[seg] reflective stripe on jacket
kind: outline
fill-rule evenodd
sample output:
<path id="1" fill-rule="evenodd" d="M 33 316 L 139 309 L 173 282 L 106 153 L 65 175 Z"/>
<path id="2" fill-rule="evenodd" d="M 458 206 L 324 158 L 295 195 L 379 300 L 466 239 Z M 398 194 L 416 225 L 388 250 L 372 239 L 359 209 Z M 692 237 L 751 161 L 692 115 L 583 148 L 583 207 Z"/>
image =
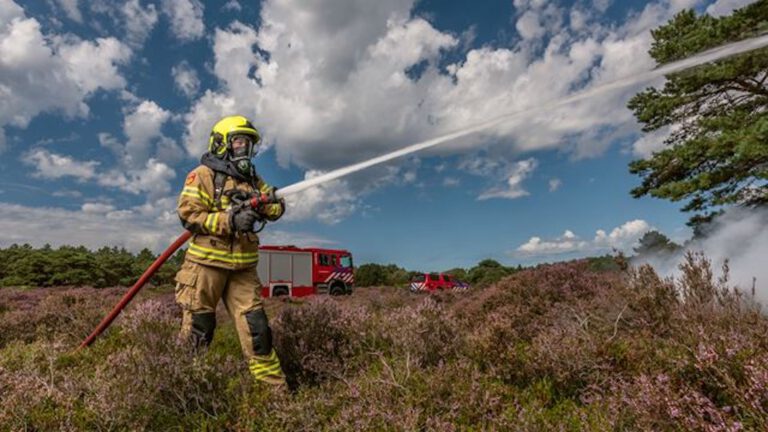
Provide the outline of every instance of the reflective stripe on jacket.
<path id="1" fill-rule="evenodd" d="M 218 205 L 214 201 L 214 172 L 208 167 L 201 165 L 188 174 L 178 200 L 177 212 L 184 227 L 193 233 L 186 255 L 187 260 L 201 264 L 231 269 L 240 269 L 255 266 L 258 261 L 259 238 L 255 233 L 237 233 L 232 231 L 230 204 L 225 192 L 236 189 L 249 193 L 255 192 L 250 184 L 227 177 Z M 268 220 L 276 220 L 283 214 L 284 208 L 281 204 L 271 204 L 264 209 Z M 262 193 L 268 193 L 271 187 L 259 178 L 255 184 Z"/>

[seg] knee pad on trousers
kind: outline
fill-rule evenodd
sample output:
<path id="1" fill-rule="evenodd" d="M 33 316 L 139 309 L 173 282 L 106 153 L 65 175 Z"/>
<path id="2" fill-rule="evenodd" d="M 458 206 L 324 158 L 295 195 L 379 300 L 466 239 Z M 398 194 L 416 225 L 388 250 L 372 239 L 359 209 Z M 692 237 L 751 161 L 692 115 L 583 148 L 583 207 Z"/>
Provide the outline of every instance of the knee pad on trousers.
<path id="1" fill-rule="evenodd" d="M 192 313 L 192 329 L 191 333 L 195 346 L 207 346 L 211 343 L 216 325 L 216 317 L 215 312 L 206 312 L 202 313 Z"/>
<path id="2" fill-rule="evenodd" d="M 271 330 L 268 324 L 267 317 L 263 309 L 257 309 L 245 313 L 245 317 L 248 324 L 251 335 L 254 353 L 258 355 L 266 355 L 270 353 L 272 349 L 272 335 Z"/>

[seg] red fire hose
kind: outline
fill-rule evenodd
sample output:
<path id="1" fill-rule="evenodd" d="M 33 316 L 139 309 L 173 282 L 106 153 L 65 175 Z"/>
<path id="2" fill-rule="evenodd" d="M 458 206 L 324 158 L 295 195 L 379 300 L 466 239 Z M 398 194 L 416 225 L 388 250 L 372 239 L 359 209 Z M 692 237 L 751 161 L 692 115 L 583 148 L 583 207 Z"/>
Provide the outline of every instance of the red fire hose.
<path id="1" fill-rule="evenodd" d="M 191 232 L 185 231 L 175 242 L 168 247 L 146 271 L 141 276 L 129 291 L 124 295 L 120 301 L 114 308 L 99 324 L 96 328 L 80 345 L 78 349 L 89 346 L 112 322 L 152 276 L 162 265 L 170 257 L 192 236 Z"/>

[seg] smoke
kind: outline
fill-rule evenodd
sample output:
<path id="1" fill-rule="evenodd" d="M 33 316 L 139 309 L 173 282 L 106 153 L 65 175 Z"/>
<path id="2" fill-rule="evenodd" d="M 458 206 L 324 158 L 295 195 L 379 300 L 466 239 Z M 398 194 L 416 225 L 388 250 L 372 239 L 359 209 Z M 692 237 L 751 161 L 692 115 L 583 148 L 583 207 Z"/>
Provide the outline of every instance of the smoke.
<path id="1" fill-rule="evenodd" d="M 768 304 L 768 208 L 753 210 L 733 208 L 714 220 L 711 229 L 705 238 L 692 241 L 686 244 L 683 251 L 675 254 L 660 254 L 650 257 L 645 257 L 633 260 L 633 264 L 651 264 L 660 275 L 677 277 L 680 273 L 679 266 L 682 262 L 686 251 L 703 252 L 711 262 L 716 275 L 721 275 L 723 264 L 728 261 L 731 286 L 737 286 L 741 291 L 750 293 L 754 283 L 756 299 L 763 304 Z"/>

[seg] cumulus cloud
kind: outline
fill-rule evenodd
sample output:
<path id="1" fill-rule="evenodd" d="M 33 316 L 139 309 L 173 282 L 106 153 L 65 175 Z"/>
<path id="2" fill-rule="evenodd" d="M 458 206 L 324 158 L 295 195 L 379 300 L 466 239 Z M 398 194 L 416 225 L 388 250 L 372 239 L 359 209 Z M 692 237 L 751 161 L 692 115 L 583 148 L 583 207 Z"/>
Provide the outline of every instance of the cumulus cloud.
<path id="1" fill-rule="evenodd" d="M 36 178 L 53 179 L 72 177 L 82 182 L 90 181 L 102 186 L 116 188 L 126 192 L 134 194 L 147 193 L 150 201 L 167 195 L 171 190 L 170 182 L 176 177 L 175 171 L 167 165 L 154 159 L 149 159 L 143 167 L 125 169 L 120 167 L 98 172 L 99 162 L 95 161 L 80 161 L 68 156 L 53 153 L 45 149 L 35 149 L 23 155 L 22 162 L 31 166 L 36 170 L 31 174 Z"/>
<path id="2" fill-rule="evenodd" d="M 172 67 L 171 73 L 177 90 L 189 98 L 191 98 L 199 92 L 200 82 L 196 71 L 185 61 L 183 61 L 177 65 Z"/>
<path id="3" fill-rule="evenodd" d="M 104 0 L 94 0 L 88 3 L 90 10 L 95 14 L 100 14 L 107 15 L 111 20 L 115 27 L 124 32 L 126 43 L 133 48 L 140 49 L 153 30 L 157 23 L 159 14 L 155 5 L 151 3 L 144 3 L 140 0 L 130 0 L 122 2 L 115 2 Z"/>
<path id="4" fill-rule="evenodd" d="M 553 178 L 549 180 L 549 190 L 550 192 L 554 192 L 558 190 L 562 185 L 562 181 L 558 178 Z"/>
<path id="5" fill-rule="evenodd" d="M 36 170 L 31 174 L 35 177 L 49 179 L 56 179 L 64 177 L 73 177 L 82 181 L 93 179 L 96 175 L 96 169 L 99 164 L 97 161 L 78 161 L 68 156 L 52 153 L 44 149 L 35 149 L 25 153 L 22 157 L 22 162 L 34 168 Z"/>
<path id="6" fill-rule="evenodd" d="M 147 194 L 148 202 L 166 195 L 171 192 L 171 186 L 170 182 L 176 177 L 175 171 L 167 165 L 154 159 L 148 159 L 144 167 L 126 170 L 120 169 L 114 169 L 100 175 L 98 179 L 98 184 L 109 187 L 114 187 L 133 194 Z"/>
<path id="7" fill-rule="evenodd" d="M 543 240 L 539 237 L 535 236 L 530 238 L 527 242 L 519 246 L 516 251 L 520 255 L 545 255 L 560 254 L 584 250 L 588 248 L 589 243 L 579 239 L 571 230 L 566 230 L 563 235 L 553 240 L 547 241 Z"/>
<path id="8" fill-rule="evenodd" d="M 124 111 L 124 117 L 122 127 L 123 133 L 127 139 L 123 142 L 109 133 L 103 132 L 98 133 L 98 139 L 101 146 L 112 151 L 118 159 L 120 170 L 134 171 L 147 168 L 147 162 L 151 159 L 166 166 L 171 166 L 184 159 L 184 152 L 179 146 L 176 141 L 164 134 L 163 129 L 164 125 L 176 117 L 171 112 L 161 107 L 153 101 L 132 97 Z"/>
<path id="9" fill-rule="evenodd" d="M 317 219 L 326 224 L 336 224 L 354 212 L 360 205 L 360 201 L 357 195 L 351 191 L 348 182 L 344 180 L 335 180 L 286 197 L 286 204 L 290 209 L 283 218 L 287 221 L 298 221 L 310 219 Z M 305 175 L 305 179 L 314 178 L 324 173 L 317 171 L 308 171 Z"/>
<path id="10" fill-rule="evenodd" d="M 201 38 L 205 32 L 205 28 L 203 20 L 204 6 L 199 0 L 163 0 L 162 5 L 163 13 L 167 16 L 171 23 L 171 30 L 174 36 L 179 40 L 183 42 L 189 42 Z"/>
<path id="11" fill-rule="evenodd" d="M 238 22 L 225 29 L 217 29 L 214 38 L 215 72 L 226 90 L 218 92 L 206 92 L 197 102 L 187 117 L 187 143 L 190 154 L 199 154 L 202 150 L 199 139 L 222 113 L 237 112 L 253 117 L 278 144 L 278 157 L 282 164 L 295 163 L 306 168 L 327 170 L 361 157 L 377 155 L 393 147 L 392 138 L 401 138 L 396 145 L 400 146 L 423 136 L 415 125 L 428 123 L 427 116 L 419 112 L 419 100 L 423 98 L 423 86 L 416 85 L 404 72 L 413 65 L 438 59 L 441 50 L 458 45 L 458 38 L 438 31 L 423 19 L 408 17 L 413 2 L 401 0 L 393 2 L 369 2 L 363 7 L 353 1 L 342 1 L 332 6 L 300 1 L 266 2 L 262 8 L 263 25 L 257 30 Z M 269 54 L 269 58 L 253 50 L 254 44 Z M 434 68 L 429 68 L 421 77 L 436 75 Z M 331 148 L 326 145 L 338 139 L 338 144 Z"/>
<path id="12" fill-rule="evenodd" d="M 126 113 L 123 124 L 123 130 L 128 139 L 125 145 L 126 159 L 127 165 L 132 166 L 143 165 L 149 158 L 154 140 L 163 136 L 161 129 L 164 124 L 171 118 L 171 113 L 150 100 L 144 100 L 136 106 L 132 108 Z"/>
<path id="13" fill-rule="evenodd" d="M 516 22 L 516 29 L 523 39 L 531 39 L 539 37 L 545 34 L 545 30 L 539 21 L 539 17 L 537 13 L 529 10 L 524 13 Z"/>
<path id="14" fill-rule="evenodd" d="M 33 118 L 43 112 L 60 112 L 71 117 L 88 115 L 89 108 L 85 101 L 98 89 L 112 90 L 123 88 L 126 82 L 116 67 L 128 61 L 132 53 L 129 48 L 113 38 L 100 38 L 90 41 L 71 36 L 44 35 L 37 20 L 25 16 L 23 9 L 14 3 L 5 0 L 0 12 L 0 152 L 6 147 L 5 126 L 26 127 Z"/>
<path id="15" fill-rule="evenodd" d="M 609 233 L 603 230 L 597 230 L 595 237 L 593 241 L 595 245 L 599 247 L 612 248 L 623 251 L 628 250 L 635 245 L 640 238 L 647 232 L 653 229 L 645 220 L 635 219 L 615 228 Z"/>
<path id="16" fill-rule="evenodd" d="M 517 247 L 513 255 L 519 257 L 541 257 L 545 256 L 572 253 L 603 253 L 618 250 L 625 252 L 631 252 L 642 236 L 653 228 L 645 221 L 637 219 L 625 223 L 613 229 L 609 233 L 601 229 L 597 230 L 595 236 L 591 241 L 582 239 L 570 230 L 566 230 L 562 236 L 549 240 L 545 240 L 538 236 L 531 237 L 527 242 Z"/>
<path id="17" fill-rule="evenodd" d="M 515 2 L 519 18 L 531 11 L 528 36 L 537 40 L 535 44 L 523 39 L 509 47 L 465 49 L 456 35 L 436 29 L 429 21 L 412 15 L 413 0 L 388 2 L 341 0 L 330 5 L 296 0 L 269 0 L 262 3 L 260 28 L 254 28 L 239 22 L 217 29 L 213 37 L 214 62 L 213 71 L 222 86 L 201 94 L 185 117 L 187 127 L 184 140 L 189 155 L 197 156 L 204 151 L 204 138 L 218 117 L 236 112 L 253 118 L 275 150 L 281 166 L 294 165 L 304 169 L 325 171 L 372 157 L 506 113 L 517 112 L 656 66 L 647 53 L 651 40 L 649 30 L 661 24 L 688 3 L 677 1 L 653 2 L 618 26 L 603 26 L 594 21 L 595 7 L 577 17 L 583 24 L 577 29 L 565 26 L 565 11 L 543 1 Z M 614 140 L 637 135 L 637 127 L 630 111 L 625 108 L 628 97 L 639 90 L 639 86 L 604 94 L 596 98 L 505 123 L 476 136 L 456 140 L 428 153 L 435 156 L 476 151 L 478 145 L 494 147 L 494 155 L 519 171 L 501 175 L 497 171 L 486 175 L 496 183 L 481 193 L 486 197 L 520 197 L 526 193 L 519 183 L 536 167 L 519 163 L 520 154 L 537 150 L 563 149 L 578 157 L 598 157 Z"/>

